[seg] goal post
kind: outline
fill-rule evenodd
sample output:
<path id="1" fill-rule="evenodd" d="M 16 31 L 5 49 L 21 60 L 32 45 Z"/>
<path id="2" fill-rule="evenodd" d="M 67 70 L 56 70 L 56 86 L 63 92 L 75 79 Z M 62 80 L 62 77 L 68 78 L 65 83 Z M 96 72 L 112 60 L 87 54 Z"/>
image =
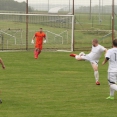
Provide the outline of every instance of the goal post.
<path id="1" fill-rule="evenodd" d="M 1 50 L 3 50 L 3 36 L 0 32 L 0 42 Z"/>
<path id="2" fill-rule="evenodd" d="M 43 28 L 43 30 L 46 34 L 47 38 L 47 43 L 43 45 L 43 50 L 56 51 L 54 50 L 67 51 L 73 51 L 73 42 L 74 24 L 74 15 L 65 15 L 47 14 L 27 14 L 9 13 L 0 13 L 0 22 L 1 26 L 0 33 L 2 33 L 4 36 L 4 49 L 26 49 L 27 43 L 28 45 L 28 49 L 32 49 L 35 47 L 31 43 L 32 38 L 36 31 L 37 31 L 41 28 Z M 28 16 L 28 33 L 26 30 L 26 16 Z M 8 30 L 11 29 L 21 29 L 21 31 L 16 31 L 14 34 L 13 30 Z M 27 33 L 29 34 L 28 35 L 28 41 L 26 38 Z M 15 38 L 15 42 L 14 44 L 14 40 Z M 29 42 L 26 42 L 27 41 Z M 8 48 L 5 48 L 6 47 Z"/>

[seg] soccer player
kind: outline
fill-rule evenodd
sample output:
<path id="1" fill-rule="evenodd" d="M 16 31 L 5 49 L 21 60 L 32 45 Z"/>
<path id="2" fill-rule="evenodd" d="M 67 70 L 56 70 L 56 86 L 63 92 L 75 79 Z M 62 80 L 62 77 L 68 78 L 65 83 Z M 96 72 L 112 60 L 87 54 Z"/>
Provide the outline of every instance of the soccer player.
<path id="1" fill-rule="evenodd" d="M 0 64 L 1 64 L 3 69 L 5 69 L 5 66 L 2 59 L 0 57 Z"/>
<path id="2" fill-rule="evenodd" d="M 107 50 L 107 49 L 102 46 L 98 44 L 98 40 L 97 39 L 93 39 L 92 44 L 92 48 L 90 53 L 88 54 L 84 54 L 86 53 L 82 52 L 78 55 L 74 54 L 70 54 L 70 56 L 75 57 L 76 60 L 80 61 L 84 61 L 85 60 L 90 62 L 92 67 L 94 71 L 94 75 L 96 83 L 96 85 L 100 85 L 99 78 L 98 65 L 99 59 L 104 51 L 106 54 Z"/>
<path id="3" fill-rule="evenodd" d="M 34 34 L 33 38 L 31 42 L 33 45 L 35 39 L 35 47 L 34 54 L 34 58 L 37 59 L 39 54 L 41 53 L 43 42 L 46 43 L 46 35 L 42 30 L 42 28 L 40 28 L 40 30 Z M 45 39 L 44 41 L 42 40 Z"/>
<path id="4" fill-rule="evenodd" d="M 106 54 L 105 59 L 102 63 L 103 66 L 107 61 L 109 61 L 108 74 L 108 81 L 110 88 L 110 96 L 105 99 L 112 99 L 113 101 L 114 97 L 114 92 L 117 91 L 117 83 L 116 85 L 117 81 L 117 39 L 113 40 L 113 48 L 108 50 Z"/>

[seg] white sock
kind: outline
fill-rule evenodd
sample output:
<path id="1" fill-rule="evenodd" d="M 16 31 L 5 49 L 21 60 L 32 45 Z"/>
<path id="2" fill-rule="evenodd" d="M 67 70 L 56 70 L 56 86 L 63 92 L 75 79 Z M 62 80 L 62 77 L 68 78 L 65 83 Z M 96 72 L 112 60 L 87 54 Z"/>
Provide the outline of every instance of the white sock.
<path id="1" fill-rule="evenodd" d="M 99 81 L 99 72 L 98 71 L 94 71 L 94 74 L 96 82 Z"/>
<path id="2" fill-rule="evenodd" d="M 85 54 L 86 53 L 83 52 L 79 53 L 79 56 L 84 56 Z"/>
<path id="3" fill-rule="evenodd" d="M 110 96 L 114 96 L 114 94 L 115 90 L 110 87 Z"/>
<path id="4" fill-rule="evenodd" d="M 110 88 L 117 91 L 117 85 L 116 84 L 112 84 L 111 86 L 110 84 Z"/>

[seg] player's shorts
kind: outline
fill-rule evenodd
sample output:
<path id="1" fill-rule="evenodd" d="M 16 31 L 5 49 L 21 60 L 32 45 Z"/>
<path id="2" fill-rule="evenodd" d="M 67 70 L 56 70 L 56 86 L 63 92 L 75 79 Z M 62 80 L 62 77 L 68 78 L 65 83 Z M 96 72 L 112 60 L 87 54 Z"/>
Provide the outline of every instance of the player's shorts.
<path id="1" fill-rule="evenodd" d="M 37 44 L 36 43 L 35 48 L 39 48 L 37 49 L 42 50 L 42 44 Z"/>
<path id="2" fill-rule="evenodd" d="M 108 83 L 111 84 L 116 84 L 117 82 L 117 72 L 108 72 Z"/>
<path id="3" fill-rule="evenodd" d="M 88 61 L 92 64 L 94 64 L 98 65 L 98 61 L 96 60 L 92 60 L 89 56 L 85 55 L 80 57 L 82 58 L 82 59 L 86 61 Z"/>

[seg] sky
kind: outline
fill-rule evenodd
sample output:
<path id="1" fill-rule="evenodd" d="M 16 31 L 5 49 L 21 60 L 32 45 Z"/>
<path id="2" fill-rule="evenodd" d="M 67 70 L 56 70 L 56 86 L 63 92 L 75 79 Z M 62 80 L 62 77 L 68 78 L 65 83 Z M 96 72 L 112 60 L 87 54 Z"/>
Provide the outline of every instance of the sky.
<path id="1" fill-rule="evenodd" d="M 72 4 L 72 0 L 64 0 L 60 1 L 62 0 L 28 0 L 29 4 L 32 3 L 36 3 L 34 4 L 38 3 L 36 4 L 43 3 L 48 3 L 48 1 L 49 1 L 50 4 L 69 4 L 69 1 L 71 5 Z M 99 5 L 99 1 L 100 1 L 100 4 L 107 5 L 111 5 L 112 4 L 112 0 L 91 0 L 92 1 L 92 5 Z M 80 5 L 84 5 L 85 6 L 90 5 L 90 0 L 78 0 L 74 0 L 74 3 Z M 25 2 L 27 1 L 25 0 L 14 0 L 20 2 L 26 1 Z M 116 2 L 115 3 L 117 4 L 117 0 L 115 0 Z"/>

